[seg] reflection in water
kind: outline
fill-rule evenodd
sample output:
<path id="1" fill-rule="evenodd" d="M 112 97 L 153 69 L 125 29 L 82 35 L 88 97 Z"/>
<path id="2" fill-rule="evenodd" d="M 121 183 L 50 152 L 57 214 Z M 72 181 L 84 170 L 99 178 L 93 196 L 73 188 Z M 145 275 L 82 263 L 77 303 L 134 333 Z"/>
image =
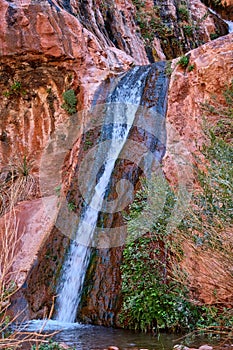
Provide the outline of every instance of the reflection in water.
<path id="1" fill-rule="evenodd" d="M 175 344 L 174 341 L 177 337 L 177 336 L 165 334 L 161 334 L 159 337 L 155 337 L 149 334 L 137 333 L 132 331 L 88 325 L 84 325 L 76 323 L 65 323 L 54 320 L 51 320 L 46 323 L 41 320 L 33 320 L 28 323 L 24 330 L 33 331 L 38 331 L 43 328 L 44 332 L 64 329 L 53 338 L 56 341 L 65 343 L 68 345 L 73 347 L 77 350 L 102 350 L 107 348 L 110 346 L 115 346 L 122 350 L 134 350 L 138 349 L 159 350 L 171 350 Z"/>

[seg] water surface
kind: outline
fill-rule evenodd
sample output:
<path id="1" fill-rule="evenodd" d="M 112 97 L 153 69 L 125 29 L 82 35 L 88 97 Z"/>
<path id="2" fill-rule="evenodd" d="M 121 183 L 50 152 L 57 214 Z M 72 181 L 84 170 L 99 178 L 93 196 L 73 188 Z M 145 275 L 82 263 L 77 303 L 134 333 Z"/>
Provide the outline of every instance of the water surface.
<path id="1" fill-rule="evenodd" d="M 45 331 L 50 331 L 61 330 L 53 339 L 59 342 L 61 342 L 73 347 L 77 350 L 101 350 L 106 349 L 110 346 L 115 346 L 122 350 L 134 350 L 138 349 L 159 350 L 171 350 L 176 343 L 175 340 L 178 336 L 167 334 L 162 334 L 158 336 L 153 336 L 149 334 L 140 333 L 132 331 L 119 329 L 108 328 L 100 326 L 84 325 L 77 323 L 65 323 L 52 320 L 47 322 L 39 320 L 35 320 L 29 322 L 25 328 L 30 331 L 38 331 L 42 329 Z"/>

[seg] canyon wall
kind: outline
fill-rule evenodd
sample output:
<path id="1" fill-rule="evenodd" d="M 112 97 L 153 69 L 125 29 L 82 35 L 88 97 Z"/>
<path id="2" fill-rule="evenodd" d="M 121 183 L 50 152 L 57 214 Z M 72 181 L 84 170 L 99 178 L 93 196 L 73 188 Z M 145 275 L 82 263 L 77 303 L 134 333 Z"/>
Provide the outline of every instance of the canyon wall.
<path id="1" fill-rule="evenodd" d="M 39 176 L 46 146 L 58 129 L 70 121 L 71 117 L 64 108 L 64 93 L 72 89 L 77 99 L 76 109 L 79 111 L 88 109 L 96 97 L 95 93 L 103 81 L 111 83 L 134 65 L 145 65 L 158 60 L 172 59 L 207 42 L 208 43 L 190 52 L 190 64 L 194 64 L 194 69 L 189 72 L 173 63 L 168 103 L 168 122 L 176 129 L 179 140 L 168 133 L 168 149 L 164 162 L 164 169 L 170 182 L 176 182 L 176 174 L 172 148 L 174 144 L 186 147 L 189 153 L 195 151 L 202 143 L 200 103 L 205 101 L 213 93 L 219 96 L 224 84 L 232 77 L 232 34 L 210 42 L 210 38 L 227 34 L 227 27 L 219 18 L 209 13 L 207 7 L 198 0 L 179 3 L 175 1 L 154 2 L 147 0 L 143 6 L 137 2 L 128 0 L 106 1 L 60 1 L 0 0 L 0 134 L 0 156 L 1 186 L 14 175 L 19 179 L 26 167 L 30 172 L 33 184 L 33 190 L 29 191 L 27 186 L 23 186 L 17 201 L 21 201 L 17 208 L 17 218 L 20 222 L 20 243 L 13 268 L 22 272 L 18 282 L 23 287 L 14 302 L 16 310 L 19 302 L 27 306 L 27 317 L 41 317 L 48 313 L 53 301 L 58 274 L 69 239 L 53 225 L 56 220 L 57 195 L 55 189 L 60 184 L 51 176 L 52 189 L 48 194 L 41 191 Z M 69 188 L 70 182 L 80 155 L 80 138 L 85 114 L 79 113 L 72 119 L 78 127 L 65 158 L 64 170 L 58 169 L 55 160 L 50 170 L 51 174 L 61 170 L 61 176 L 65 189 Z M 87 297 L 81 314 L 83 319 L 95 321 L 95 313 L 92 318 L 93 307 Z M 111 281 L 110 290 L 118 284 L 120 273 L 117 266 L 115 271 L 109 268 L 105 279 Z M 55 215 L 44 214 L 41 204 L 47 208 L 46 201 L 50 202 Z M 208 302 L 209 298 L 207 289 L 201 286 L 203 300 Z M 107 91 L 99 89 L 98 101 L 104 100 Z M 106 252 L 106 260 L 102 259 L 103 265 L 112 261 Z M 28 255 L 24 266 L 22 258 L 26 251 Z M 95 273 L 98 280 L 98 272 L 91 271 L 92 279 Z M 117 260 L 121 253 L 113 252 Z M 194 285 L 197 277 L 191 267 L 194 278 Z M 7 219 L 2 217 L 2 228 Z M 101 307 L 98 316 L 101 320 Z M 116 298 L 117 290 L 112 294 Z M 113 324 L 107 320 L 106 325 Z M 35 244 L 30 246 L 32 239 Z M 3 201 L 1 196 L 0 205 Z"/>
<path id="2" fill-rule="evenodd" d="M 207 144 L 205 131 L 203 127 L 205 125 L 203 117 L 207 118 L 206 124 L 213 127 L 220 116 L 213 111 L 206 116 L 203 106 L 206 102 L 212 104 L 216 97 L 217 103 L 224 106 L 226 102 L 223 93 L 228 85 L 232 82 L 233 74 L 233 33 L 218 39 L 190 52 L 189 65 L 193 65 L 194 69 L 190 72 L 179 65 L 175 66 L 171 78 L 168 99 L 167 124 L 167 152 L 163 161 L 163 166 L 167 179 L 173 184 L 182 183 L 182 177 L 185 183 L 186 173 L 180 174 L 179 167 L 183 160 L 187 159 L 191 162 L 187 165 L 187 174 L 193 173 L 189 171 L 190 163 L 202 168 L 203 166 L 200 151 L 203 145 Z M 227 267 L 224 262 L 214 249 L 206 251 L 201 248 L 186 244 L 184 250 L 184 256 L 183 267 L 189 276 L 194 298 L 206 304 L 214 304 L 216 301 L 226 306 L 231 307 L 233 298 L 232 287 L 231 268 Z M 230 246 L 232 243 L 232 238 L 231 227 L 227 228 L 221 234 L 226 238 Z M 198 186 L 194 183 L 187 181 L 187 187 L 190 186 L 190 192 L 195 195 L 198 191 Z"/>

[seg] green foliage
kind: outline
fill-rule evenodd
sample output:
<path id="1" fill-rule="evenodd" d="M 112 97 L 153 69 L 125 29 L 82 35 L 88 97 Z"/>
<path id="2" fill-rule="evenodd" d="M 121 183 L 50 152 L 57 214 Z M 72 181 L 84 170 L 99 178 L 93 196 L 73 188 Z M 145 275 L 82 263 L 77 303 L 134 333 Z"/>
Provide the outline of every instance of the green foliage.
<path id="1" fill-rule="evenodd" d="M 141 34 L 147 45 L 152 43 L 153 40 L 156 34 L 162 38 L 162 39 L 166 39 L 167 36 L 171 36 L 173 34 L 173 30 L 165 23 L 162 22 L 159 14 L 160 12 L 160 6 L 155 6 L 149 11 L 145 12 L 144 8 L 145 4 L 143 1 L 135 0 L 133 2 L 136 8 L 136 20 L 138 25 L 140 29 Z"/>
<path id="2" fill-rule="evenodd" d="M 18 157 L 17 156 L 12 164 L 12 172 L 14 173 L 13 176 L 13 178 L 15 174 L 17 178 L 28 178 L 33 168 L 34 164 L 34 160 L 31 159 L 25 155 L 21 157 L 23 158 Z"/>
<path id="3" fill-rule="evenodd" d="M 22 176 L 28 177 L 26 176 L 28 176 L 33 165 L 32 160 L 31 162 L 26 158 L 28 157 L 24 156 L 22 161 L 21 163 L 21 167 L 19 169 L 20 173 L 21 171 Z"/>
<path id="4" fill-rule="evenodd" d="M 213 40 L 217 39 L 220 35 L 217 33 L 210 33 L 210 39 Z"/>
<path id="5" fill-rule="evenodd" d="M 199 170 L 199 180 L 202 186 L 203 192 L 202 196 L 199 198 L 200 202 L 200 208 L 209 218 L 211 223 L 215 215 L 217 220 L 223 220 L 224 224 L 232 222 L 233 216 L 232 210 L 233 206 L 232 192 L 233 188 L 232 182 L 233 176 L 233 166 L 232 168 L 233 150 L 232 145 L 227 144 L 224 140 L 218 139 L 212 132 L 210 135 L 210 145 L 203 147 L 203 153 L 209 161 L 209 165 L 207 167 L 208 173 Z"/>
<path id="6" fill-rule="evenodd" d="M 221 105 L 213 98 L 212 103 L 204 103 L 203 108 L 207 114 L 215 114 L 219 116 L 219 121 L 209 129 L 208 124 L 205 128 L 208 143 L 203 146 L 202 153 L 204 157 L 208 162 L 204 170 L 197 169 L 198 178 L 202 191 L 193 198 L 195 204 L 195 208 L 186 219 L 185 224 L 186 228 L 190 228 L 199 232 L 204 232 L 208 233 L 198 239 L 200 244 L 208 243 L 217 247 L 221 250 L 223 246 L 222 238 L 213 233 L 226 227 L 231 227 L 233 220 L 233 201 L 232 197 L 233 185 L 232 181 L 233 177 L 233 170 L 232 166 L 233 152 L 232 144 L 233 128 L 233 80 L 225 89 L 223 93 L 225 100 L 225 106 Z"/>
<path id="7" fill-rule="evenodd" d="M 63 93 L 64 104 L 63 102 L 62 107 L 62 108 L 67 111 L 70 115 L 76 113 L 77 98 L 75 94 L 74 90 L 70 89 Z"/>
<path id="8" fill-rule="evenodd" d="M 192 64 L 188 66 L 188 72 L 192 72 L 190 71 L 194 70 L 195 67 L 194 64 Z"/>
<path id="9" fill-rule="evenodd" d="M 186 55 L 182 56 L 181 57 L 178 62 L 178 63 L 181 67 L 186 68 L 188 66 L 189 62 L 189 56 L 184 56 Z"/>
<path id="10" fill-rule="evenodd" d="M 173 247 L 172 237 L 167 228 L 171 214 L 176 202 L 176 197 L 166 181 L 158 178 L 154 178 L 149 181 L 144 182 L 142 190 L 137 193 L 136 198 L 130 209 L 130 215 L 126 217 L 128 224 L 128 228 L 129 238 L 123 253 L 123 263 L 121 267 L 122 273 L 122 289 L 124 301 L 121 316 L 121 322 L 124 327 L 144 331 L 150 331 L 155 332 L 162 330 L 179 331 L 183 329 L 193 329 L 197 324 L 199 325 L 212 321 L 206 309 L 195 305 L 189 301 L 189 294 L 186 286 L 173 280 L 169 273 L 171 264 L 170 255 L 170 251 L 174 251 Z M 150 222 L 152 234 L 148 234 L 140 235 L 145 231 L 145 227 L 149 220 Z M 162 194 L 163 210 L 159 211 L 159 207 L 161 207 L 161 196 Z M 154 200 L 150 202 L 149 197 L 153 195 Z M 143 216 L 140 215 L 143 209 Z"/>
<path id="11" fill-rule="evenodd" d="M 186 6 L 183 5 L 178 8 L 178 12 L 182 20 L 188 21 L 189 19 L 189 12 Z"/>
<path id="12" fill-rule="evenodd" d="M 61 185 L 59 185 L 54 188 L 54 189 L 57 196 L 58 197 L 60 197 L 61 189 Z"/>
<path id="13" fill-rule="evenodd" d="M 11 85 L 9 89 L 3 92 L 3 95 L 8 98 L 11 96 L 18 95 L 25 95 L 26 93 L 26 91 L 22 89 L 22 83 L 18 81 L 14 81 L 12 85 Z"/>
<path id="14" fill-rule="evenodd" d="M 183 28 L 185 35 L 190 36 L 192 36 L 193 32 L 193 27 L 190 25 L 183 25 Z"/>
<path id="15" fill-rule="evenodd" d="M 71 211 L 75 211 L 76 207 L 75 203 L 71 201 L 71 202 L 68 203 L 68 210 Z"/>
<path id="16" fill-rule="evenodd" d="M 55 342 L 52 340 L 51 340 L 47 343 L 41 343 L 38 347 L 37 345 L 33 345 L 31 348 L 31 350 L 62 350 L 65 348 L 59 344 L 60 343 Z M 68 348 L 68 350 L 72 350 L 72 348 Z"/>
<path id="17" fill-rule="evenodd" d="M 165 74 L 169 77 L 170 77 L 173 71 L 172 66 L 171 68 L 172 62 L 173 61 L 167 61 L 166 67 L 165 70 Z"/>
<path id="18" fill-rule="evenodd" d="M 93 142 L 94 137 L 93 132 L 91 129 L 90 131 L 89 131 L 85 133 L 84 146 L 84 151 L 86 151 L 93 146 L 94 143 Z"/>
<path id="19" fill-rule="evenodd" d="M 137 193 L 136 198 L 130 209 L 130 215 L 126 218 L 128 222 L 128 226 L 129 238 L 123 253 L 122 276 L 123 282 L 122 289 L 124 300 L 121 318 L 122 323 L 125 327 L 132 328 L 144 331 L 155 331 L 159 329 L 173 328 L 177 328 L 181 327 L 186 313 L 186 301 L 181 292 L 172 282 L 168 282 L 167 267 L 169 263 L 167 254 L 170 242 L 166 228 L 169 218 L 175 202 L 175 197 L 173 192 L 169 188 L 168 184 L 159 177 L 154 178 L 150 181 L 144 182 L 142 190 Z M 150 235 L 145 233 L 142 237 L 142 232 L 145 232 L 145 226 L 148 221 L 156 234 Z M 149 198 L 153 195 L 154 201 L 150 203 Z M 161 206 L 165 209 L 161 211 L 157 210 Z M 180 311 L 184 309 L 184 314 Z M 143 215 L 140 214 L 143 209 Z M 146 227 L 146 231 L 150 229 Z"/>
<path id="20" fill-rule="evenodd" d="M 17 81 L 16 81 L 12 84 L 11 89 L 13 91 L 20 91 L 21 89 L 21 82 Z"/>
<path id="21" fill-rule="evenodd" d="M 220 116 L 219 122 L 210 128 L 206 128 L 207 142 L 202 151 L 206 166 L 196 170 L 200 187 L 199 191 L 193 195 L 192 204 L 187 210 L 181 223 L 175 231 L 171 232 L 167 229 L 170 217 L 177 200 L 176 195 L 165 180 L 160 177 L 154 177 L 146 182 L 142 182 L 142 188 L 137 194 L 134 202 L 130 208 L 130 212 L 126 219 L 128 223 L 128 233 L 129 237 L 123 253 L 122 276 L 123 307 L 121 313 L 122 327 L 154 332 L 162 329 L 177 330 L 191 330 L 196 328 L 214 333 L 218 329 L 231 329 L 233 322 L 233 310 L 219 305 L 217 291 L 215 296 L 216 304 L 212 306 L 201 305 L 192 301 L 190 295 L 188 276 L 177 267 L 177 263 L 183 256 L 181 245 L 184 240 L 191 241 L 198 247 L 219 254 L 220 260 L 225 262 L 223 266 L 232 266 L 233 252 L 232 243 L 222 234 L 225 227 L 232 231 L 233 213 L 232 183 L 233 175 L 232 161 L 233 157 L 232 139 L 233 97 L 233 80 L 222 93 L 226 104 L 219 105 L 214 98 L 213 104 L 207 103 L 203 106 L 208 114 L 216 114 Z M 228 283 L 229 291 L 233 285 L 233 278 Z"/>

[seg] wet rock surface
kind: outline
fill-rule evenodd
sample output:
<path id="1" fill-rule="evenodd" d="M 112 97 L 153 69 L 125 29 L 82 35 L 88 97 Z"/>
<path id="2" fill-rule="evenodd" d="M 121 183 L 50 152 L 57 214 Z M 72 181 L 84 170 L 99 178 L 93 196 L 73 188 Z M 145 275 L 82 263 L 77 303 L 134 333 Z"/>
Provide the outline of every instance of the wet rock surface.
<path id="1" fill-rule="evenodd" d="M 233 1 L 231 0 L 222 1 L 216 2 L 212 0 L 203 0 L 203 3 L 207 6 L 211 8 L 221 15 L 222 18 L 233 21 Z"/>
<path id="2" fill-rule="evenodd" d="M 58 128 L 69 120 L 69 116 L 62 107 L 64 92 L 72 88 L 77 98 L 77 111 L 89 108 L 94 98 L 97 89 L 103 81 L 121 75 L 135 64 L 144 65 L 157 60 L 176 57 L 210 40 L 210 34 L 224 35 L 227 31 L 226 26 L 221 20 L 208 12 L 205 5 L 196 0 L 183 4 L 171 1 L 145 1 L 145 8 L 141 10 L 130 1 L 60 1 L 0 0 L 0 89 L 0 149 L 1 161 L 0 170 L 4 172 L 11 159 L 16 155 L 20 158 L 26 155 L 35 162 L 33 173 L 38 179 L 38 168 L 48 139 Z M 179 139 L 174 139 L 168 128 L 168 149 L 164 162 L 164 170 L 171 183 L 176 183 L 176 173 L 172 145 L 183 148 L 184 143 L 188 153 L 195 152 L 204 140 L 201 130 L 201 103 L 212 94 L 219 96 L 225 84 L 232 76 L 232 35 L 227 35 L 190 52 L 190 64 L 194 64 L 194 69 L 189 72 L 178 65 L 172 74 L 169 95 L 167 120 L 176 130 Z M 57 272 L 62 264 L 69 239 L 55 228 L 49 229 L 50 235 L 46 236 L 49 224 L 45 222 L 43 228 L 29 220 L 35 215 L 37 223 L 43 218 L 40 210 L 35 214 L 37 206 L 29 202 L 30 209 L 20 209 L 20 216 L 24 223 L 30 222 L 25 235 L 24 247 L 30 247 L 30 232 L 38 234 L 38 243 L 35 250 L 28 248 L 28 264 L 23 274 L 21 283 L 30 270 L 18 300 L 27 310 L 27 317 L 42 317 L 48 313 L 52 305 L 58 276 Z M 92 295 L 97 304 L 97 308 L 86 299 L 80 314 L 83 320 L 109 325 L 117 322 L 117 313 L 120 307 L 120 269 L 114 270 L 113 266 L 120 264 L 122 248 L 103 252 L 102 257 L 97 253 L 93 259 L 100 272 L 97 278 L 91 269 L 89 275 L 94 282 L 93 287 L 86 283 L 86 293 Z M 206 268 L 209 276 L 217 282 L 213 287 L 219 289 L 219 299 L 226 301 L 226 293 L 221 287 L 229 277 L 223 273 L 222 279 L 205 263 L 198 269 L 191 263 L 197 259 L 187 247 L 187 253 L 193 256 L 193 260 L 187 259 L 186 263 L 193 278 L 193 285 L 197 287 L 201 300 L 211 303 L 212 288 L 199 274 L 200 268 Z M 64 185 L 68 188 L 78 159 L 81 159 L 79 144 L 75 143 L 68 151 L 65 161 Z M 232 1 L 228 0 L 223 6 L 224 10 L 217 9 L 226 19 L 232 19 Z M 146 31 L 142 28 L 146 22 L 154 25 L 152 39 L 147 37 Z M 126 163 L 121 166 L 131 171 L 133 175 L 132 164 Z M 148 89 L 147 104 L 151 103 Z M 80 138 L 81 132 L 76 134 L 76 140 Z M 20 234 L 24 233 L 24 228 L 20 228 Z M 232 299 L 232 289 L 228 294 Z M 52 171 L 58 171 L 55 165 Z M 17 309 L 17 298 L 14 305 Z M 161 17 L 162 21 L 155 20 Z"/>

